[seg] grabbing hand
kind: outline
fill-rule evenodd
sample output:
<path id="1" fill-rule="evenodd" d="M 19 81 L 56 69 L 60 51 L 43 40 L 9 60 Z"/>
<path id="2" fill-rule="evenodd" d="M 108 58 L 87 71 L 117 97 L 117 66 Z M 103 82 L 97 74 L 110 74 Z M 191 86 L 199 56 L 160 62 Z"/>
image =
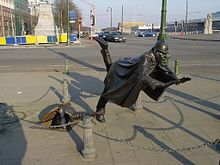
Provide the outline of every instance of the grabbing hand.
<path id="1" fill-rule="evenodd" d="M 183 78 L 175 80 L 175 84 L 178 85 L 181 83 L 184 83 L 191 80 L 191 78 L 189 77 L 183 77 Z"/>

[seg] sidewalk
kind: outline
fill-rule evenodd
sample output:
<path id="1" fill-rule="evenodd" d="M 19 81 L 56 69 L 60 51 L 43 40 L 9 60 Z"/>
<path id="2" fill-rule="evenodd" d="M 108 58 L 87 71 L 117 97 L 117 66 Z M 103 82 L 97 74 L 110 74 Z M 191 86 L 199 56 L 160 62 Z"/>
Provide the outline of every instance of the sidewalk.
<path id="1" fill-rule="evenodd" d="M 70 72 L 69 76 L 58 72 L 44 73 L 26 73 L 1 73 L 0 85 L 0 100 L 8 105 L 0 105 L 0 112 L 9 112 L 3 115 L 15 116 L 11 119 L 12 123 L 0 117 L 0 122 L 3 126 L 4 130 L 0 132 L 0 164 L 3 165 L 101 165 L 162 165 L 166 164 L 173 165 L 180 164 L 217 165 L 219 162 L 219 153 L 214 146 L 206 146 L 199 149 L 193 149 L 192 147 L 200 145 L 216 139 L 220 137 L 219 121 L 220 121 L 220 77 L 218 73 L 206 75 L 186 75 L 192 77 L 191 81 L 179 86 L 173 86 L 167 90 L 158 102 L 154 102 L 142 92 L 142 98 L 143 110 L 135 112 L 108 102 L 106 115 L 107 123 L 103 124 L 98 123 L 93 126 L 93 132 L 94 144 L 97 151 L 98 157 L 89 161 L 84 159 L 80 153 L 83 148 L 83 136 L 82 121 L 69 132 L 34 128 L 34 122 L 39 121 L 38 116 L 41 111 L 56 106 L 62 97 L 62 88 L 60 83 L 63 79 L 67 79 L 69 83 L 69 92 L 71 96 L 72 106 L 78 111 L 94 111 L 100 94 L 103 88 L 103 80 L 106 73 L 89 70 L 84 71 Z M 180 152 L 165 152 L 177 149 L 181 150 L 184 148 L 190 148 Z M 22 120 L 16 121 L 17 118 L 23 118 Z"/>
<path id="2" fill-rule="evenodd" d="M 175 39 L 189 40 L 202 41 L 209 41 L 216 42 L 220 42 L 220 34 L 188 34 L 190 35 L 185 35 L 181 36 L 177 35 L 179 36 L 170 36 L 170 38 Z"/>

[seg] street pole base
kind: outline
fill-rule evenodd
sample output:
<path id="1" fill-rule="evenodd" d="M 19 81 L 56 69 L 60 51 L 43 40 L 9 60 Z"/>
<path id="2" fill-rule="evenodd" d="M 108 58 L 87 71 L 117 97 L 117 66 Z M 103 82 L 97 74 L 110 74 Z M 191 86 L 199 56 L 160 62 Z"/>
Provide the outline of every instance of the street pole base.
<path id="1" fill-rule="evenodd" d="M 87 149 L 82 150 L 82 155 L 84 159 L 84 160 L 91 161 L 98 157 L 98 155 L 95 149 L 96 148 L 90 148 L 92 149 L 85 148 Z"/>
<path id="2" fill-rule="evenodd" d="M 131 109 L 136 112 L 140 112 L 139 111 L 143 110 L 143 107 L 144 106 L 135 104 L 131 106 Z"/>

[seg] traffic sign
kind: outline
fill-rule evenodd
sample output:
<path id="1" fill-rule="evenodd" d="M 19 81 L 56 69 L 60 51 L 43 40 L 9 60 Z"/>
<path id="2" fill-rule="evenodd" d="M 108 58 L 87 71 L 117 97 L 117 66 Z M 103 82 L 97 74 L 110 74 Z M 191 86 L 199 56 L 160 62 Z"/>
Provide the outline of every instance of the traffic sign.
<path id="1" fill-rule="evenodd" d="M 75 11 L 70 11 L 69 13 L 69 17 L 70 23 L 75 23 L 76 18 L 76 14 Z"/>

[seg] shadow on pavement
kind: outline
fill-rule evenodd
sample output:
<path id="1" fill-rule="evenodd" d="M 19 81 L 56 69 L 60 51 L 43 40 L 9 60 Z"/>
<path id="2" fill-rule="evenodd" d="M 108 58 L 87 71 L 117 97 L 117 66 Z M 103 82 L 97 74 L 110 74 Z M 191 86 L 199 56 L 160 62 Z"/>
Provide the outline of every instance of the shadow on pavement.
<path id="1" fill-rule="evenodd" d="M 85 100 L 85 99 L 95 97 L 101 94 L 102 89 L 104 84 L 103 83 L 102 81 L 95 77 L 80 74 L 75 72 L 71 72 L 68 76 L 72 78 L 70 82 L 70 89 L 69 91 L 72 98 L 72 101 L 83 108 L 84 110 L 88 112 L 92 112 L 94 111 Z"/>
<path id="2" fill-rule="evenodd" d="M 173 126 L 165 128 L 164 127 L 162 128 L 148 128 L 144 127 L 146 128 L 144 129 L 151 130 L 166 131 L 178 128 L 183 124 L 184 120 L 184 116 L 180 109 L 179 108 L 172 100 L 172 97 L 170 100 L 170 97 L 164 96 L 165 100 L 161 101 L 163 102 L 170 101 L 171 103 L 175 108 L 175 109 L 179 115 L 179 121 L 177 123 L 173 124 Z M 163 116 L 160 115 L 161 119 Z M 152 112 L 154 111 L 149 111 Z"/>
<path id="3" fill-rule="evenodd" d="M 104 83 L 99 79 L 91 76 L 85 75 L 80 74 L 75 72 L 70 72 L 68 75 L 71 79 L 69 83 L 68 90 L 69 94 L 71 97 L 71 102 L 72 102 L 80 106 L 84 110 L 88 112 L 93 112 L 93 110 L 90 106 L 85 100 L 85 99 L 95 97 L 101 93 Z M 77 149 L 77 151 L 81 152 L 83 148 L 83 142 L 79 135 L 73 130 L 75 129 L 68 129 L 67 132 L 73 141 L 76 145 Z M 56 107 L 59 107 L 55 104 L 47 107 L 39 114 L 39 118 L 49 112 Z M 53 87 L 49 87 L 56 95 L 59 99 L 60 100 L 62 100 L 63 96 L 62 92 L 61 94 L 62 89 L 59 91 Z M 55 80 L 60 83 L 64 80 L 57 79 L 56 77 L 50 76 L 49 75 L 50 78 Z M 75 110 L 76 109 L 73 104 L 72 106 Z"/>
<path id="4" fill-rule="evenodd" d="M 219 83 L 220 81 L 219 79 L 212 78 L 200 75 L 192 74 L 191 75 L 198 78 L 210 80 L 215 81 Z"/>
<path id="5" fill-rule="evenodd" d="M 180 125 L 178 125 L 178 129 L 182 130 L 183 131 L 188 134 L 204 143 L 210 142 L 209 141 L 202 137 L 198 135 L 194 132 Z M 153 114 L 153 115 L 158 117 L 158 118 L 162 119 L 168 123 L 170 123 L 170 124 L 175 126 L 176 124 L 176 123 L 165 117 L 145 107 L 142 108 L 149 113 Z M 208 146 L 209 148 L 216 152 L 219 152 L 215 150 L 214 147 L 210 146 Z"/>
<path id="6" fill-rule="evenodd" d="M 134 129 L 141 133 L 148 139 L 149 139 L 161 147 L 161 148 L 166 150 L 166 149 L 170 150 L 168 149 L 173 149 L 171 148 L 167 145 L 158 139 L 153 135 L 149 133 L 145 130 L 145 128 L 138 126 L 134 125 Z M 184 164 L 190 165 L 194 165 L 194 163 L 188 159 L 184 157 L 184 156 L 177 152 L 170 152 L 168 153 L 181 163 Z"/>
<path id="7" fill-rule="evenodd" d="M 22 165 L 22 161 L 27 147 L 27 141 L 24 134 L 23 130 L 18 117 L 15 113 L 13 106 L 10 106 L 5 103 L 0 105 L 0 124 L 2 124 L 4 129 L 0 132 L 0 164 L 3 165 Z"/>
<path id="8" fill-rule="evenodd" d="M 81 152 L 83 150 L 84 146 L 83 140 L 82 140 L 76 132 L 72 129 L 68 130 L 68 133 L 70 137 L 71 137 L 73 141 L 76 145 L 78 153 L 79 152 Z"/>
<path id="9" fill-rule="evenodd" d="M 201 108 L 197 107 L 193 105 L 191 105 L 187 103 L 180 100 L 175 100 L 175 102 L 177 102 L 181 104 L 191 108 L 198 111 L 208 115 L 218 120 L 220 120 L 220 115 L 218 115 L 214 113 L 207 111 Z M 195 103 L 197 103 L 196 101 Z"/>
<path id="10" fill-rule="evenodd" d="M 85 111 L 89 112 L 93 112 L 93 110 L 89 105 L 84 99 L 95 97 L 101 93 L 104 83 L 99 79 L 98 78 L 86 75 L 84 75 L 74 72 L 72 72 L 67 75 L 71 78 L 68 88 L 69 92 L 69 93 L 71 97 L 71 101 L 76 104 L 83 108 Z M 61 101 L 62 97 L 63 99 L 63 94 L 57 91 L 54 87 L 50 87 Z M 48 76 L 51 78 L 61 83 L 64 80 L 60 80 L 52 76 Z"/>
<path id="11" fill-rule="evenodd" d="M 100 71 L 105 71 L 105 69 L 103 68 L 98 67 L 93 65 L 80 60 L 71 56 L 67 54 L 62 52 L 58 52 L 52 49 L 48 48 L 47 48 L 48 50 L 66 59 L 71 61 L 82 65 L 89 68 L 94 70 L 97 71 L 102 72 Z"/>
<path id="12" fill-rule="evenodd" d="M 220 111 L 220 105 L 215 103 L 209 102 L 211 101 L 202 100 L 199 98 L 195 96 L 182 92 L 180 92 L 180 91 L 169 88 L 165 91 L 167 92 L 174 95 L 178 96 L 187 100 L 192 101 L 195 103 L 199 104 L 203 106 L 205 106 L 209 108 L 212 108 L 213 110 Z"/>

